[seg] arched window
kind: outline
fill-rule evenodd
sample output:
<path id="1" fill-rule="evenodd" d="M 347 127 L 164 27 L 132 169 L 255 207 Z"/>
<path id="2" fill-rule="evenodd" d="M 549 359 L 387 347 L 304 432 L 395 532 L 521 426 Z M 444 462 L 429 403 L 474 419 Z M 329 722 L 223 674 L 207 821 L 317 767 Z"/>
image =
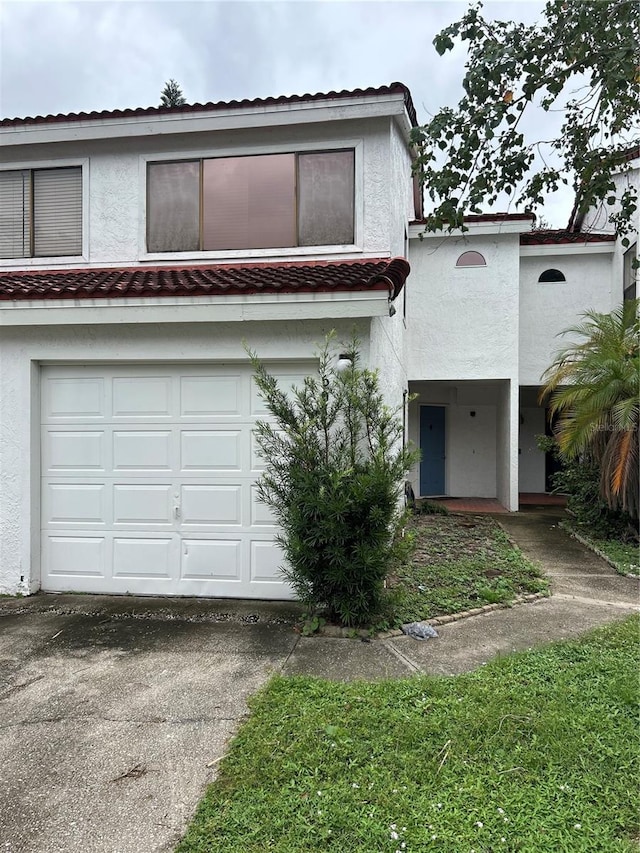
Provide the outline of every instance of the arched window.
<path id="1" fill-rule="evenodd" d="M 544 271 L 539 277 L 538 282 L 543 283 L 562 282 L 566 281 L 565 275 L 561 271 L 557 269 L 550 268 Z"/>
<path id="2" fill-rule="evenodd" d="M 483 255 L 476 251 L 466 251 L 459 256 L 456 262 L 456 267 L 471 267 L 486 266 L 486 261 Z"/>

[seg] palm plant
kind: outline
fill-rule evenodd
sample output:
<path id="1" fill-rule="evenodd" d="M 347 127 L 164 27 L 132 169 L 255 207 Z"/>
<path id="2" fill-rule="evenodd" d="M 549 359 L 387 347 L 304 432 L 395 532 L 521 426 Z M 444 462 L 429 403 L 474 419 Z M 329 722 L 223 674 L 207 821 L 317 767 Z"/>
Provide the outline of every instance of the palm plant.
<path id="1" fill-rule="evenodd" d="M 638 427 L 640 406 L 639 349 L 640 322 L 638 316 L 639 300 L 628 300 L 609 315 L 591 311 L 584 314 L 584 322 L 563 332 L 582 337 L 582 342 L 573 343 L 560 352 L 543 376 L 544 385 L 540 399 L 549 398 L 550 417 L 558 417 L 555 433 L 561 455 L 567 460 L 582 459 L 596 464 L 600 471 L 600 492 L 610 509 L 624 511 L 634 519 L 638 518 L 639 490 Z"/>

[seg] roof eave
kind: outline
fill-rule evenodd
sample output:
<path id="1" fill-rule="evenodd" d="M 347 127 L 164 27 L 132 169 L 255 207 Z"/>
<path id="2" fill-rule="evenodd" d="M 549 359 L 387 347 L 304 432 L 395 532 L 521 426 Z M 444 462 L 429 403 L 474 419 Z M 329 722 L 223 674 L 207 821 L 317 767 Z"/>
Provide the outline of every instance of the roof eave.
<path id="1" fill-rule="evenodd" d="M 391 91 L 373 95 L 355 95 L 338 99 L 314 99 L 280 103 L 258 104 L 236 107 L 209 109 L 205 107 L 184 112 L 157 111 L 139 114 L 80 118 L 64 120 L 20 123 L 0 126 L 1 146 L 134 137 L 268 127 L 357 119 L 393 117 L 402 124 L 407 136 L 411 126 L 411 111 L 407 103 L 407 95 L 402 91 Z"/>
<path id="2" fill-rule="evenodd" d="M 158 324 L 184 323 L 297 321 L 319 319 L 354 319 L 389 316 L 389 294 L 385 287 L 366 291 L 321 293 L 304 292 L 292 293 L 236 294 L 189 297 L 155 297 L 80 299 L 43 299 L 0 301 L 0 327 L 83 325 L 107 325 L 127 323 Z"/>
<path id="3" fill-rule="evenodd" d="M 520 257 L 538 257 L 572 255 L 599 254 L 614 254 L 616 243 L 613 241 L 589 241 L 587 242 L 579 242 L 547 244 L 530 244 L 520 245 Z"/>
<path id="4" fill-rule="evenodd" d="M 450 237 L 468 237 L 488 235 L 494 235 L 521 234 L 530 231 L 533 217 L 526 214 L 514 214 L 510 215 L 500 215 L 493 218 L 487 215 L 465 219 L 466 232 L 458 229 L 452 231 L 426 232 L 423 224 L 418 222 L 409 223 L 409 239 L 416 239 L 428 239 Z"/>

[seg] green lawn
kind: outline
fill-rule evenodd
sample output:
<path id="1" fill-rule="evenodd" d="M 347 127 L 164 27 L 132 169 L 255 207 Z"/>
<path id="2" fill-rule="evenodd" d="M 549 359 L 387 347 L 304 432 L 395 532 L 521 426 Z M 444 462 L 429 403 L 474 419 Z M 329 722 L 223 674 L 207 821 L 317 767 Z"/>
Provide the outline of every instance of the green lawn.
<path id="1" fill-rule="evenodd" d="M 548 582 L 509 540 L 504 532 L 494 520 L 486 516 L 438 515 L 417 515 L 411 518 L 407 530 L 410 536 L 415 537 L 416 547 L 411 559 L 390 578 L 388 610 L 394 615 L 388 620 L 397 624 L 458 612 L 490 603 L 508 602 L 521 593 L 548 592 Z"/>
<path id="2" fill-rule="evenodd" d="M 252 715 L 241 729 L 177 853 L 262 853 L 269 850 L 284 853 L 488 853 L 598 853 L 637 850 L 639 802 L 638 791 L 638 716 L 639 620 L 630 619 L 573 641 L 502 658 L 471 674 L 441 679 L 422 677 L 391 682 L 339 684 L 306 678 L 275 678 L 251 703 Z"/>
<path id="3" fill-rule="evenodd" d="M 615 540 L 609 540 L 595 539 L 594 543 L 597 548 L 608 556 L 610 560 L 616 564 L 616 569 L 623 574 L 631 573 L 636 574 L 640 574 L 640 553 L 637 544 L 622 543 Z"/>
<path id="4" fill-rule="evenodd" d="M 615 565 L 615 569 L 622 574 L 640 574 L 640 551 L 637 543 L 625 543 L 618 540 L 595 538 L 580 526 L 566 522 L 565 526 L 579 534 L 590 544 L 592 548 L 605 554 Z"/>

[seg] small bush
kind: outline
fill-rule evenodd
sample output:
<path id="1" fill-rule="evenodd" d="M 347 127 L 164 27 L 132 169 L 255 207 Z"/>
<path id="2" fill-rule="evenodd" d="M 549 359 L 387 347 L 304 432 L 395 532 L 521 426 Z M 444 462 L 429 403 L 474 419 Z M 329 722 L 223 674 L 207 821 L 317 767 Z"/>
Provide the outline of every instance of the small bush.
<path id="1" fill-rule="evenodd" d="M 423 500 L 417 505 L 416 512 L 425 515 L 449 515 L 449 509 L 441 503 L 427 500 Z"/>
<path id="2" fill-rule="evenodd" d="M 257 486 L 259 499 L 271 509 L 281 529 L 277 539 L 287 557 L 282 572 L 311 612 L 325 612 L 330 620 L 349 626 L 368 625 L 380 610 L 384 580 L 398 546 L 405 474 L 418 457 L 416 452 L 404 446 L 401 418 L 383 403 L 376 373 L 359 367 L 358 340 L 353 340 L 346 351 L 351 363 L 343 373 L 334 369 L 329 337 L 319 355 L 318 375 L 305 378 L 303 386 L 286 395 L 258 358 L 250 350 L 257 385 L 273 421 L 258 421 L 255 430 L 256 440 L 267 467 Z"/>
<path id="3" fill-rule="evenodd" d="M 555 439 L 545 436 L 538 436 L 538 447 L 545 452 L 550 452 L 562 461 L 562 469 L 552 476 L 553 491 L 567 495 L 567 510 L 573 515 L 578 526 L 587 529 L 595 538 L 626 540 L 634 537 L 635 526 L 630 516 L 622 510 L 611 510 L 601 495 L 600 485 L 601 475 L 600 467 L 593 461 L 585 458 L 567 460 L 561 453 Z"/>

